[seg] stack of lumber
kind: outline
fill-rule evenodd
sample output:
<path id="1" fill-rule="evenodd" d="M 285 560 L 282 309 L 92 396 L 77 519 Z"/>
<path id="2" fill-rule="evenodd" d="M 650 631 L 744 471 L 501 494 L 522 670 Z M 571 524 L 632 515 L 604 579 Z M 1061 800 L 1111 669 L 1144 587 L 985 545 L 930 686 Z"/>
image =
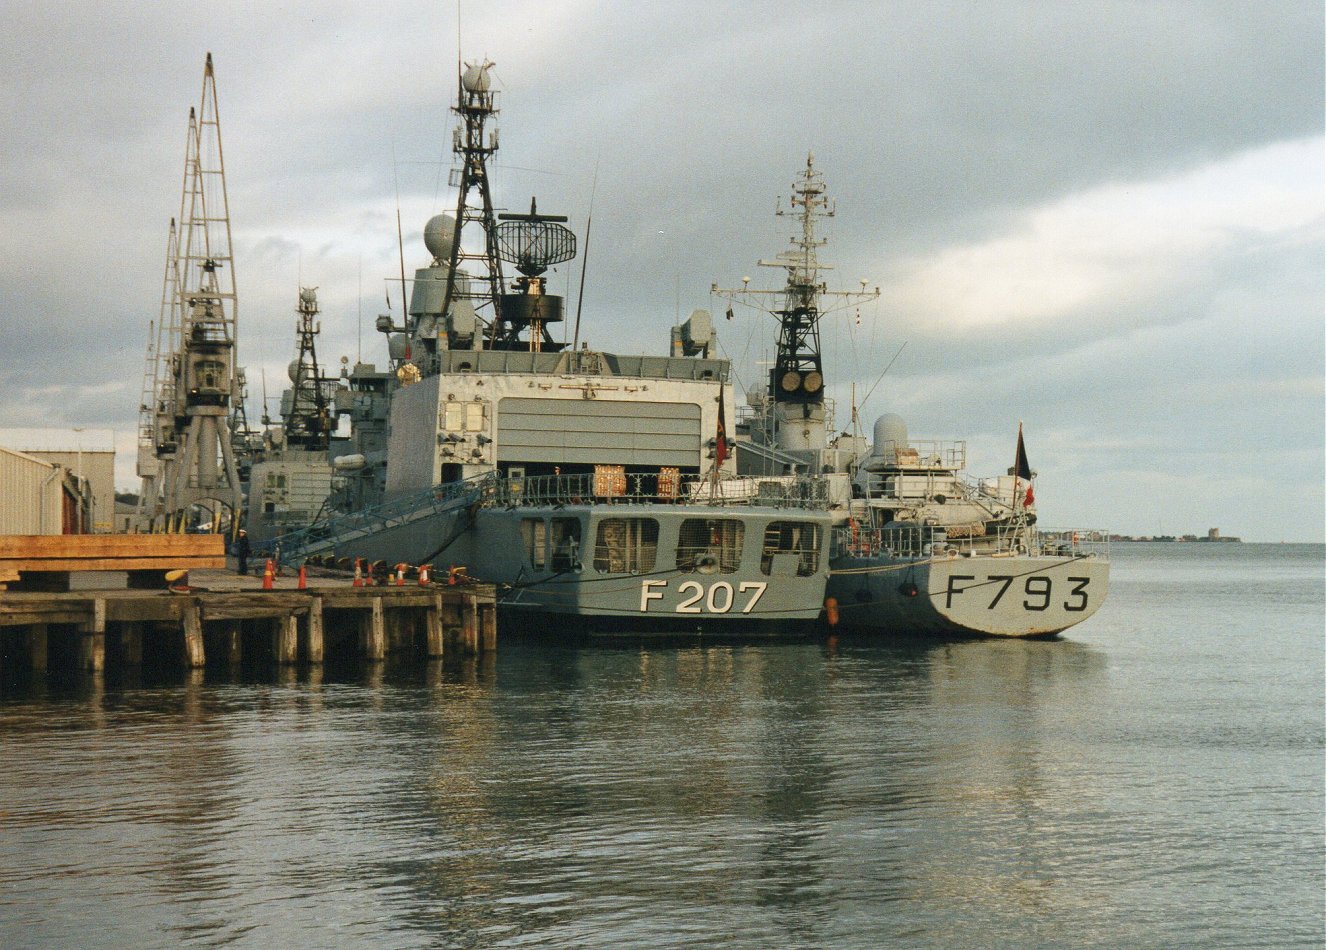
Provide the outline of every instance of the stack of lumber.
<path id="1" fill-rule="evenodd" d="M 0 589 L 20 579 L 20 574 L 62 575 L 82 571 L 115 571 L 164 573 L 168 571 L 225 567 L 225 538 L 214 535 L 0 535 Z"/>

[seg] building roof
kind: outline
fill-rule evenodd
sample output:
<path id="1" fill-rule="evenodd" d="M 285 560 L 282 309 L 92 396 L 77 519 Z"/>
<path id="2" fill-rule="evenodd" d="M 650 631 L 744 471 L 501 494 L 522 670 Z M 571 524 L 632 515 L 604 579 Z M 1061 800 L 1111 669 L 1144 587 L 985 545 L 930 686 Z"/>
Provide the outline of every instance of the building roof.
<path id="1" fill-rule="evenodd" d="M 0 445 L 18 452 L 105 453 L 115 453 L 114 431 L 109 429 L 70 429 L 0 428 Z"/>
<path id="2" fill-rule="evenodd" d="M 53 468 L 57 467 L 55 463 L 29 455 L 21 451 L 9 448 L 0 443 L 0 452 L 47 468 Z"/>

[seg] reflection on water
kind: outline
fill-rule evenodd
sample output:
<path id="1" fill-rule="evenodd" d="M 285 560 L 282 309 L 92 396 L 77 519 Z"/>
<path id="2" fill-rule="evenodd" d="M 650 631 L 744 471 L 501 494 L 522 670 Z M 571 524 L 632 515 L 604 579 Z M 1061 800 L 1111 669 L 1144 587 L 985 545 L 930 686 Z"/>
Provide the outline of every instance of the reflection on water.
<path id="1" fill-rule="evenodd" d="M 1319 795 L 1310 790 L 1320 739 L 1264 721 L 1256 743 L 1207 745 L 1204 730 L 1230 699 L 1165 679 L 1166 694 L 1106 646 L 1075 641 L 628 646 L 505 644 L 497 657 L 458 665 L 306 671 L 250 679 L 218 675 L 112 680 L 89 676 L 9 684 L 0 699 L 0 938 L 4 946 L 172 946 L 180 943 L 345 946 L 762 946 L 1310 944 L 1319 924 Z"/>

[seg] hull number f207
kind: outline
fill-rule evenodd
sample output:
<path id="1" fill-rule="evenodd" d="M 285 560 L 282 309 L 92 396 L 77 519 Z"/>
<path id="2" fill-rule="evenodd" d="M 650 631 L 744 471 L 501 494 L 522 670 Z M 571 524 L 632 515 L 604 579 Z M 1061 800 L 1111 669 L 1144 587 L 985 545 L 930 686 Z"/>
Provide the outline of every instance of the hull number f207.
<path id="1" fill-rule="evenodd" d="M 767 588 L 767 582 L 742 582 L 737 586 L 725 581 L 719 581 L 706 586 L 696 581 L 685 581 L 678 585 L 676 593 L 682 597 L 671 610 L 676 614 L 699 614 L 703 613 L 726 614 L 736 609 L 743 614 L 751 613 Z M 646 580 L 641 582 L 640 602 L 639 611 L 648 612 L 651 601 L 663 600 L 670 583 L 665 580 Z"/>
<path id="2" fill-rule="evenodd" d="M 989 575 L 984 582 L 958 587 L 959 582 L 978 580 L 974 575 L 953 575 L 948 577 L 944 606 L 951 607 L 955 595 L 960 595 L 979 588 L 989 590 L 991 598 L 986 608 L 994 610 L 1017 579 L 1021 581 L 1022 607 L 1029 611 L 1046 611 L 1051 605 L 1054 587 L 1051 578 L 1043 575 L 1033 575 L 1022 577 L 1011 575 Z M 1086 577 L 1066 577 L 1069 587 L 1068 597 L 1061 606 L 1068 612 L 1080 612 L 1086 609 L 1088 602 L 1087 588 L 1091 579 Z"/>

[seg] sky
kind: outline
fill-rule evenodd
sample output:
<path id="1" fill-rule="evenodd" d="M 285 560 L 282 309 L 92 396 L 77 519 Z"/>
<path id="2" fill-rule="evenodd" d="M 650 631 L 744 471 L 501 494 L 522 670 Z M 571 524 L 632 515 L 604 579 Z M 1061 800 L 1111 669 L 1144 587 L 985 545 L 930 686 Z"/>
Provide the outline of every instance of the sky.
<path id="1" fill-rule="evenodd" d="M 407 270 L 428 264 L 422 226 L 455 203 L 449 180 L 457 58 L 494 60 L 501 145 L 491 177 L 498 207 L 566 214 L 582 241 L 592 212 L 580 339 L 618 353 L 665 352 L 670 327 L 695 309 L 711 309 L 741 394 L 758 382 L 777 338 L 774 318 L 711 296 L 710 285 L 778 288 L 782 273 L 754 265 L 790 246 L 792 222 L 773 213 L 812 152 L 837 210 L 822 228 L 831 287 L 880 287 L 879 299 L 823 318 L 825 368 L 840 430 L 849 427 L 853 384 L 864 431 L 885 411 L 903 415 L 914 438 L 964 439 L 974 475 L 1004 472 L 1023 424 L 1042 524 L 1138 534 L 1220 532 L 1257 542 L 1325 539 L 1323 13 L 1321 2 L 920 2 L 624 2 L 489 0 L 485 3 L 213 2 L 207 5 L 72 2 L 7 6 L 0 65 L 0 426 L 114 429 L 119 488 L 135 490 L 136 432 L 150 322 L 159 310 L 169 220 L 179 210 L 188 110 L 200 101 L 205 54 L 214 55 L 238 289 L 239 359 L 249 376 L 249 419 L 260 416 L 264 383 L 273 415 L 294 348 L 298 287 L 317 286 L 322 313 L 321 359 L 385 363 L 385 343 L 372 324 L 390 300 L 399 315 L 398 208 Z M 582 260 L 553 272 L 550 289 L 576 300 Z"/>

